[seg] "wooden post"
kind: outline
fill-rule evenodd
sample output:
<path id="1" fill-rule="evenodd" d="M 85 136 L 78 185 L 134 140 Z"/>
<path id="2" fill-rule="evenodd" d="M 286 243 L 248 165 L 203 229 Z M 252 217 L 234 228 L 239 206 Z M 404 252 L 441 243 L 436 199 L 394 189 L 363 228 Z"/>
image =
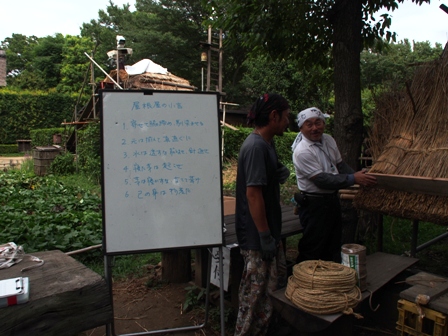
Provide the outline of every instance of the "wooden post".
<path id="1" fill-rule="evenodd" d="M 162 257 L 162 280 L 167 281 L 173 283 L 180 283 L 189 282 L 191 279 L 191 253 L 190 249 L 177 249 L 175 250 L 171 250 L 165 251 L 161 253 Z"/>
<path id="2" fill-rule="evenodd" d="M 382 214 L 378 214 L 378 218 L 377 237 L 377 252 L 382 252 L 383 250 L 383 216 Z"/>
<path id="3" fill-rule="evenodd" d="M 208 257 L 208 249 L 206 248 L 197 248 L 199 249 L 195 249 L 195 285 L 199 287 L 205 288 L 207 284 L 207 277 L 209 277 L 207 270 L 209 270 L 208 263 L 209 258 Z"/>
<path id="4" fill-rule="evenodd" d="M 411 247 L 410 256 L 413 257 L 415 257 L 416 253 L 418 237 L 419 223 L 419 221 L 417 220 L 413 220 L 412 223 L 412 228 Z"/>

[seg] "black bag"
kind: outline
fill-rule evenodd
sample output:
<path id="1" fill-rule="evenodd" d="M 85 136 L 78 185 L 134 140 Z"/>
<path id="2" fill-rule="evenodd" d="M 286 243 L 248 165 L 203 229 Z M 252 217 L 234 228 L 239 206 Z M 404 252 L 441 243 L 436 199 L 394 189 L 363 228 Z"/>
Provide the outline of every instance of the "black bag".
<path id="1" fill-rule="evenodd" d="M 301 207 L 306 206 L 307 202 L 307 200 L 306 195 L 305 195 L 300 192 L 296 192 L 295 194 L 294 192 L 294 199 L 297 204 L 298 207 Z"/>

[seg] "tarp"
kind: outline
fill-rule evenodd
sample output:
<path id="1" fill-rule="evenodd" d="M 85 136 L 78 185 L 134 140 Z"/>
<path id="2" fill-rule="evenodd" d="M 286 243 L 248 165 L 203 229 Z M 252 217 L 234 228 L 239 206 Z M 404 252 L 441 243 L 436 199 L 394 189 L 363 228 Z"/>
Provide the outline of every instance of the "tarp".
<path id="1" fill-rule="evenodd" d="M 146 73 L 151 73 L 168 74 L 168 70 L 165 68 L 156 63 L 149 59 L 143 59 L 131 66 L 127 65 L 125 67 L 126 72 L 130 75 L 136 75 Z"/>

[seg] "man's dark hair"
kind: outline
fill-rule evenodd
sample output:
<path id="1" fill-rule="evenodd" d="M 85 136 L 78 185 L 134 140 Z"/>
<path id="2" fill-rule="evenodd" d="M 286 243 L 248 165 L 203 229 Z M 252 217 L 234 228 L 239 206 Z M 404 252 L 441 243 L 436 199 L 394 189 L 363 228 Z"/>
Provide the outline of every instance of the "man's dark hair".
<path id="1" fill-rule="evenodd" d="M 266 126 L 269 122 L 269 115 L 274 109 L 278 112 L 281 118 L 283 111 L 284 111 L 290 108 L 288 103 L 286 99 L 282 96 L 278 94 L 269 94 L 267 93 L 257 99 L 251 108 L 248 114 L 247 119 L 247 126 L 256 126 L 261 127 Z"/>

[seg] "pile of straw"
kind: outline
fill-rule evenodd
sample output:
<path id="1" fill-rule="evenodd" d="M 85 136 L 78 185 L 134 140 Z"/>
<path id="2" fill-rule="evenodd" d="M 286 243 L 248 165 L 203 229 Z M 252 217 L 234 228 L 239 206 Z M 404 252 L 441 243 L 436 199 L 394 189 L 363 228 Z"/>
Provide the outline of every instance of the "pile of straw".
<path id="1" fill-rule="evenodd" d="M 165 74 L 153 73 L 145 73 L 137 75 L 129 75 L 126 71 L 121 69 L 119 72 L 120 81 L 122 84 L 123 88 L 129 89 L 143 89 L 166 90 L 194 91 L 195 87 L 191 85 L 189 81 L 180 77 L 174 75 L 170 73 Z M 117 70 L 115 69 L 108 74 L 117 82 Z M 109 77 L 105 77 L 104 82 L 109 83 L 114 83 Z"/>
<path id="2" fill-rule="evenodd" d="M 374 164 L 369 172 L 376 173 L 419 177 L 448 178 L 448 52 L 446 47 L 441 57 L 436 61 L 425 63 L 418 68 L 412 81 L 403 91 L 384 95 L 377 102 L 373 126 L 369 139 L 370 149 Z M 354 200 L 355 207 L 394 216 L 437 223 L 447 225 L 448 221 L 447 197 L 422 194 L 392 190 L 387 190 L 376 187 L 360 190 Z"/>
<path id="3" fill-rule="evenodd" d="M 360 317 L 359 315 L 354 313 L 353 308 L 361 301 L 361 291 L 356 285 L 356 270 L 338 263 L 319 260 L 310 260 L 294 265 L 293 270 L 293 275 L 289 277 L 285 295 L 290 301 L 305 312 L 317 314 L 331 314 L 341 312 L 347 314 L 355 314 L 355 316 Z"/>
<path id="4" fill-rule="evenodd" d="M 188 91 L 192 91 L 196 88 L 190 85 L 189 81 L 180 77 L 174 75 L 170 73 L 166 74 L 150 73 L 142 73 L 144 74 L 130 76 L 128 85 L 133 88 L 140 89 L 145 89 L 145 88 L 161 90 L 173 90 Z"/>

